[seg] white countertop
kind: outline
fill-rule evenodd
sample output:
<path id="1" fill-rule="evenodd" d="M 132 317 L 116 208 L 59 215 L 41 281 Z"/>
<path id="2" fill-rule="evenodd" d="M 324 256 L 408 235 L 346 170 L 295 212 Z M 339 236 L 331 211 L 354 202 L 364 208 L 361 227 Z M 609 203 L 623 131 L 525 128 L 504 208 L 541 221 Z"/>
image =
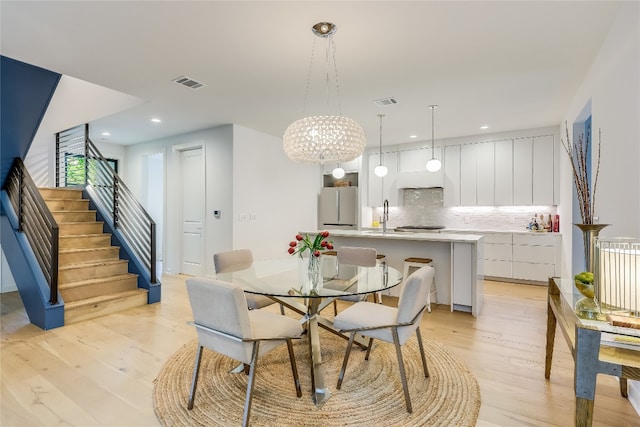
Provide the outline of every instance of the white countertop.
<path id="1" fill-rule="evenodd" d="M 530 231 L 525 229 L 501 229 L 497 230 L 483 229 L 470 229 L 448 228 L 439 230 L 435 230 L 428 232 L 436 234 L 459 233 L 477 234 L 490 233 L 501 233 L 522 234 L 545 235 L 559 235 L 562 233 Z M 377 231 L 381 233 L 382 231 L 381 227 L 376 228 L 374 227 L 362 227 L 362 231 Z M 390 232 L 395 233 L 391 227 Z M 333 230 L 329 230 L 330 232 Z"/>
<path id="2" fill-rule="evenodd" d="M 480 234 L 464 234 L 460 233 L 432 232 L 421 233 L 413 232 L 397 232 L 389 231 L 385 234 L 377 230 L 337 230 L 329 229 L 330 236 L 343 237 L 370 238 L 375 239 L 388 239 L 401 240 L 422 241 L 445 242 L 457 242 L 476 243 L 484 237 Z M 319 231 L 308 231 L 305 233 L 313 234 L 317 234 Z"/>

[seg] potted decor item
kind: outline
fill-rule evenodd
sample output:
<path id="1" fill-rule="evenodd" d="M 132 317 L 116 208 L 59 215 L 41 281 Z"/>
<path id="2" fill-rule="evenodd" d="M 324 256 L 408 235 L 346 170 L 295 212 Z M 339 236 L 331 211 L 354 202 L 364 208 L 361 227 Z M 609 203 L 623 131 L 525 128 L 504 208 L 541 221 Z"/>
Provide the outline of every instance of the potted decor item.
<path id="1" fill-rule="evenodd" d="M 565 122 L 566 136 L 566 143 L 561 139 L 562 144 L 570 159 L 582 222 L 574 225 L 578 227 L 583 233 L 583 240 L 585 259 L 585 269 L 589 272 L 593 272 L 593 266 L 594 254 L 593 250 L 595 241 L 599 233 L 607 224 L 600 224 L 594 223 L 594 219 L 595 205 L 600 163 L 601 145 L 601 132 L 598 133 L 597 156 L 597 160 L 593 185 L 590 181 L 589 167 L 591 146 L 591 138 L 584 138 L 584 134 L 579 136 L 577 141 L 571 144 L 567 125 Z"/>
<path id="2" fill-rule="evenodd" d="M 331 241 L 326 240 L 329 236 L 329 231 L 323 231 L 312 237 L 307 234 L 297 234 L 294 241 L 289 242 L 288 253 L 292 255 L 298 254 L 300 259 L 301 287 L 298 291 L 303 295 L 317 295 L 322 285 L 321 268 L 321 251 L 334 249 Z"/>

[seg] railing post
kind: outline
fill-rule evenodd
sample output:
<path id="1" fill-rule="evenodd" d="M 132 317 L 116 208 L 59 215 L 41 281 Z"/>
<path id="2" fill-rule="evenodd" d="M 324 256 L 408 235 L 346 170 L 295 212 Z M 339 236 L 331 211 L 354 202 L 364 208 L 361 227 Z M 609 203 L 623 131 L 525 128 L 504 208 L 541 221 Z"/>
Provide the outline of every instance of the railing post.
<path id="1" fill-rule="evenodd" d="M 55 187 L 60 187 L 60 137 L 60 133 L 55 133 L 56 139 L 55 160 Z"/>
<path id="2" fill-rule="evenodd" d="M 58 304 L 58 282 L 59 242 L 59 228 L 57 225 L 51 229 L 52 246 L 51 255 L 51 270 L 50 299 L 51 304 Z"/>
<path id="3" fill-rule="evenodd" d="M 88 154 L 89 152 L 89 127 L 88 123 L 85 123 L 84 128 L 85 126 L 84 139 L 84 186 L 88 185 L 89 158 Z"/>
<path id="4" fill-rule="evenodd" d="M 24 183 L 23 174 L 24 173 L 22 168 L 18 166 L 18 214 L 17 212 L 18 220 L 18 231 L 21 232 L 23 231 L 22 222 L 23 224 L 23 203 L 24 205 L 23 196 L 23 187 Z"/>
<path id="5" fill-rule="evenodd" d="M 114 174 L 113 195 L 113 219 L 112 217 L 114 228 L 118 228 L 118 190 L 119 192 L 118 182 Z"/>
<path id="6" fill-rule="evenodd" d="M 156 270 L 156 225 L 154 221 L 150 225 L 150 234 L 151 232 L 150 241 L 150 279 L 151 283 L 157 283 Z"/>

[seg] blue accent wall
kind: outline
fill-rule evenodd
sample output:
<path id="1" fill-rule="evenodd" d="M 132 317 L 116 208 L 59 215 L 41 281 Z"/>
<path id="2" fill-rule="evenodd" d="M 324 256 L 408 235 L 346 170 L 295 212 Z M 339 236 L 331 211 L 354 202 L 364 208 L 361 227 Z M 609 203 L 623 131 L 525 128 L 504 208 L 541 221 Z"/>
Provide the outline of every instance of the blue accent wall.
<path id="1" fill-rule="evenodd" d="M 4 183 L 14 157 L 24 158 L 28 151 L 46 111 L 60 79 L 61 75 L 57 73 L 3 56 L 0 56 L 0 168 L 0 183 Z"/>

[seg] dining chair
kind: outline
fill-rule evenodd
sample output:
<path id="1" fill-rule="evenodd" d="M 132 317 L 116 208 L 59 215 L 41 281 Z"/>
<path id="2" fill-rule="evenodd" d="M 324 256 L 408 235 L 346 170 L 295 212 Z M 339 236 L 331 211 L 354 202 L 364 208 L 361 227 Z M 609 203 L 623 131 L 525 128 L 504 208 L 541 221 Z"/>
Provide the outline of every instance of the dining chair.
<path id="1" fill-rule="evenodd" d="M 375 248 L 365 247 L 344 246 L 337 248 L 337 268 L 342 264 L 353 265 L 367 267 L 371 267 L 377 265 L 377 251 Z M 339 297 L 333 301 L 334 315 L 337 315 L 337 299 L 352 302 L 359 302 L 366 299 L 368 295 L 349 295 Z"/>
<path id="2" fill-rule="evenodd" d="M 214 262 L 214 266 L 216 274 L 233 272 L 245 269 L 249 267 L 253 264 L 253 256 L 251 250 L 247 249 L 240 249 L 238 250 L 234 250 L 221 252 L 214 254 L 213 258 Z M 266 296 L 253 294 L 245 294 L 249 310 L 259 309 L 275 303 L 275 301 Z M 281 314 L 284 314 L 284 309 L 282 305 L 280 305 Z"/>
<path id="3" fill-rule="evenodd" d="M 196 354 L 188 405 L 190 411 L 193 407 L 201 360 L 204 347 L 249 365 L 249 370 L 242 425 L 247 426 L 250 415 L 257 359 L 278 346 L 286 342 L 290 360 L 297 397 L 301 397 L 301 389 L 293 350 L 292 339 L 299 339 L 304 329 L 296 319 L 263 310 L 249 310 L 244 292 L 241 287 L 231 283 L 211 278 L 192 278 L 185 280 L 194 319 L 190 324 L 196 328 L 198 339 L 198 346 Z"/>
<path id="4" fill-rule="evenodd" d="M 421 356 L 425 377 L 429 376 L 419 325 L 427 306 L 427 299 L 434 276 L 435 270 L 430 266 L 424 266 L 412 273 L 406 281 L 399 299 L 397 308 L 368 302 L 359 302 L 344 310 L 334 318 L 334 326 L 344 333 L 351 332 L 340 373 L 338 378 L 337 389 L 341 388 L 346 368 L 356 333 L 370 338 L 366 353 L 365 360 L 369 359 L 374 339 L 394 344 L 396 351 L 407 411 L 411 413 L 412 409 L 401 348 L 408 340 L 415 330 Z"/>

